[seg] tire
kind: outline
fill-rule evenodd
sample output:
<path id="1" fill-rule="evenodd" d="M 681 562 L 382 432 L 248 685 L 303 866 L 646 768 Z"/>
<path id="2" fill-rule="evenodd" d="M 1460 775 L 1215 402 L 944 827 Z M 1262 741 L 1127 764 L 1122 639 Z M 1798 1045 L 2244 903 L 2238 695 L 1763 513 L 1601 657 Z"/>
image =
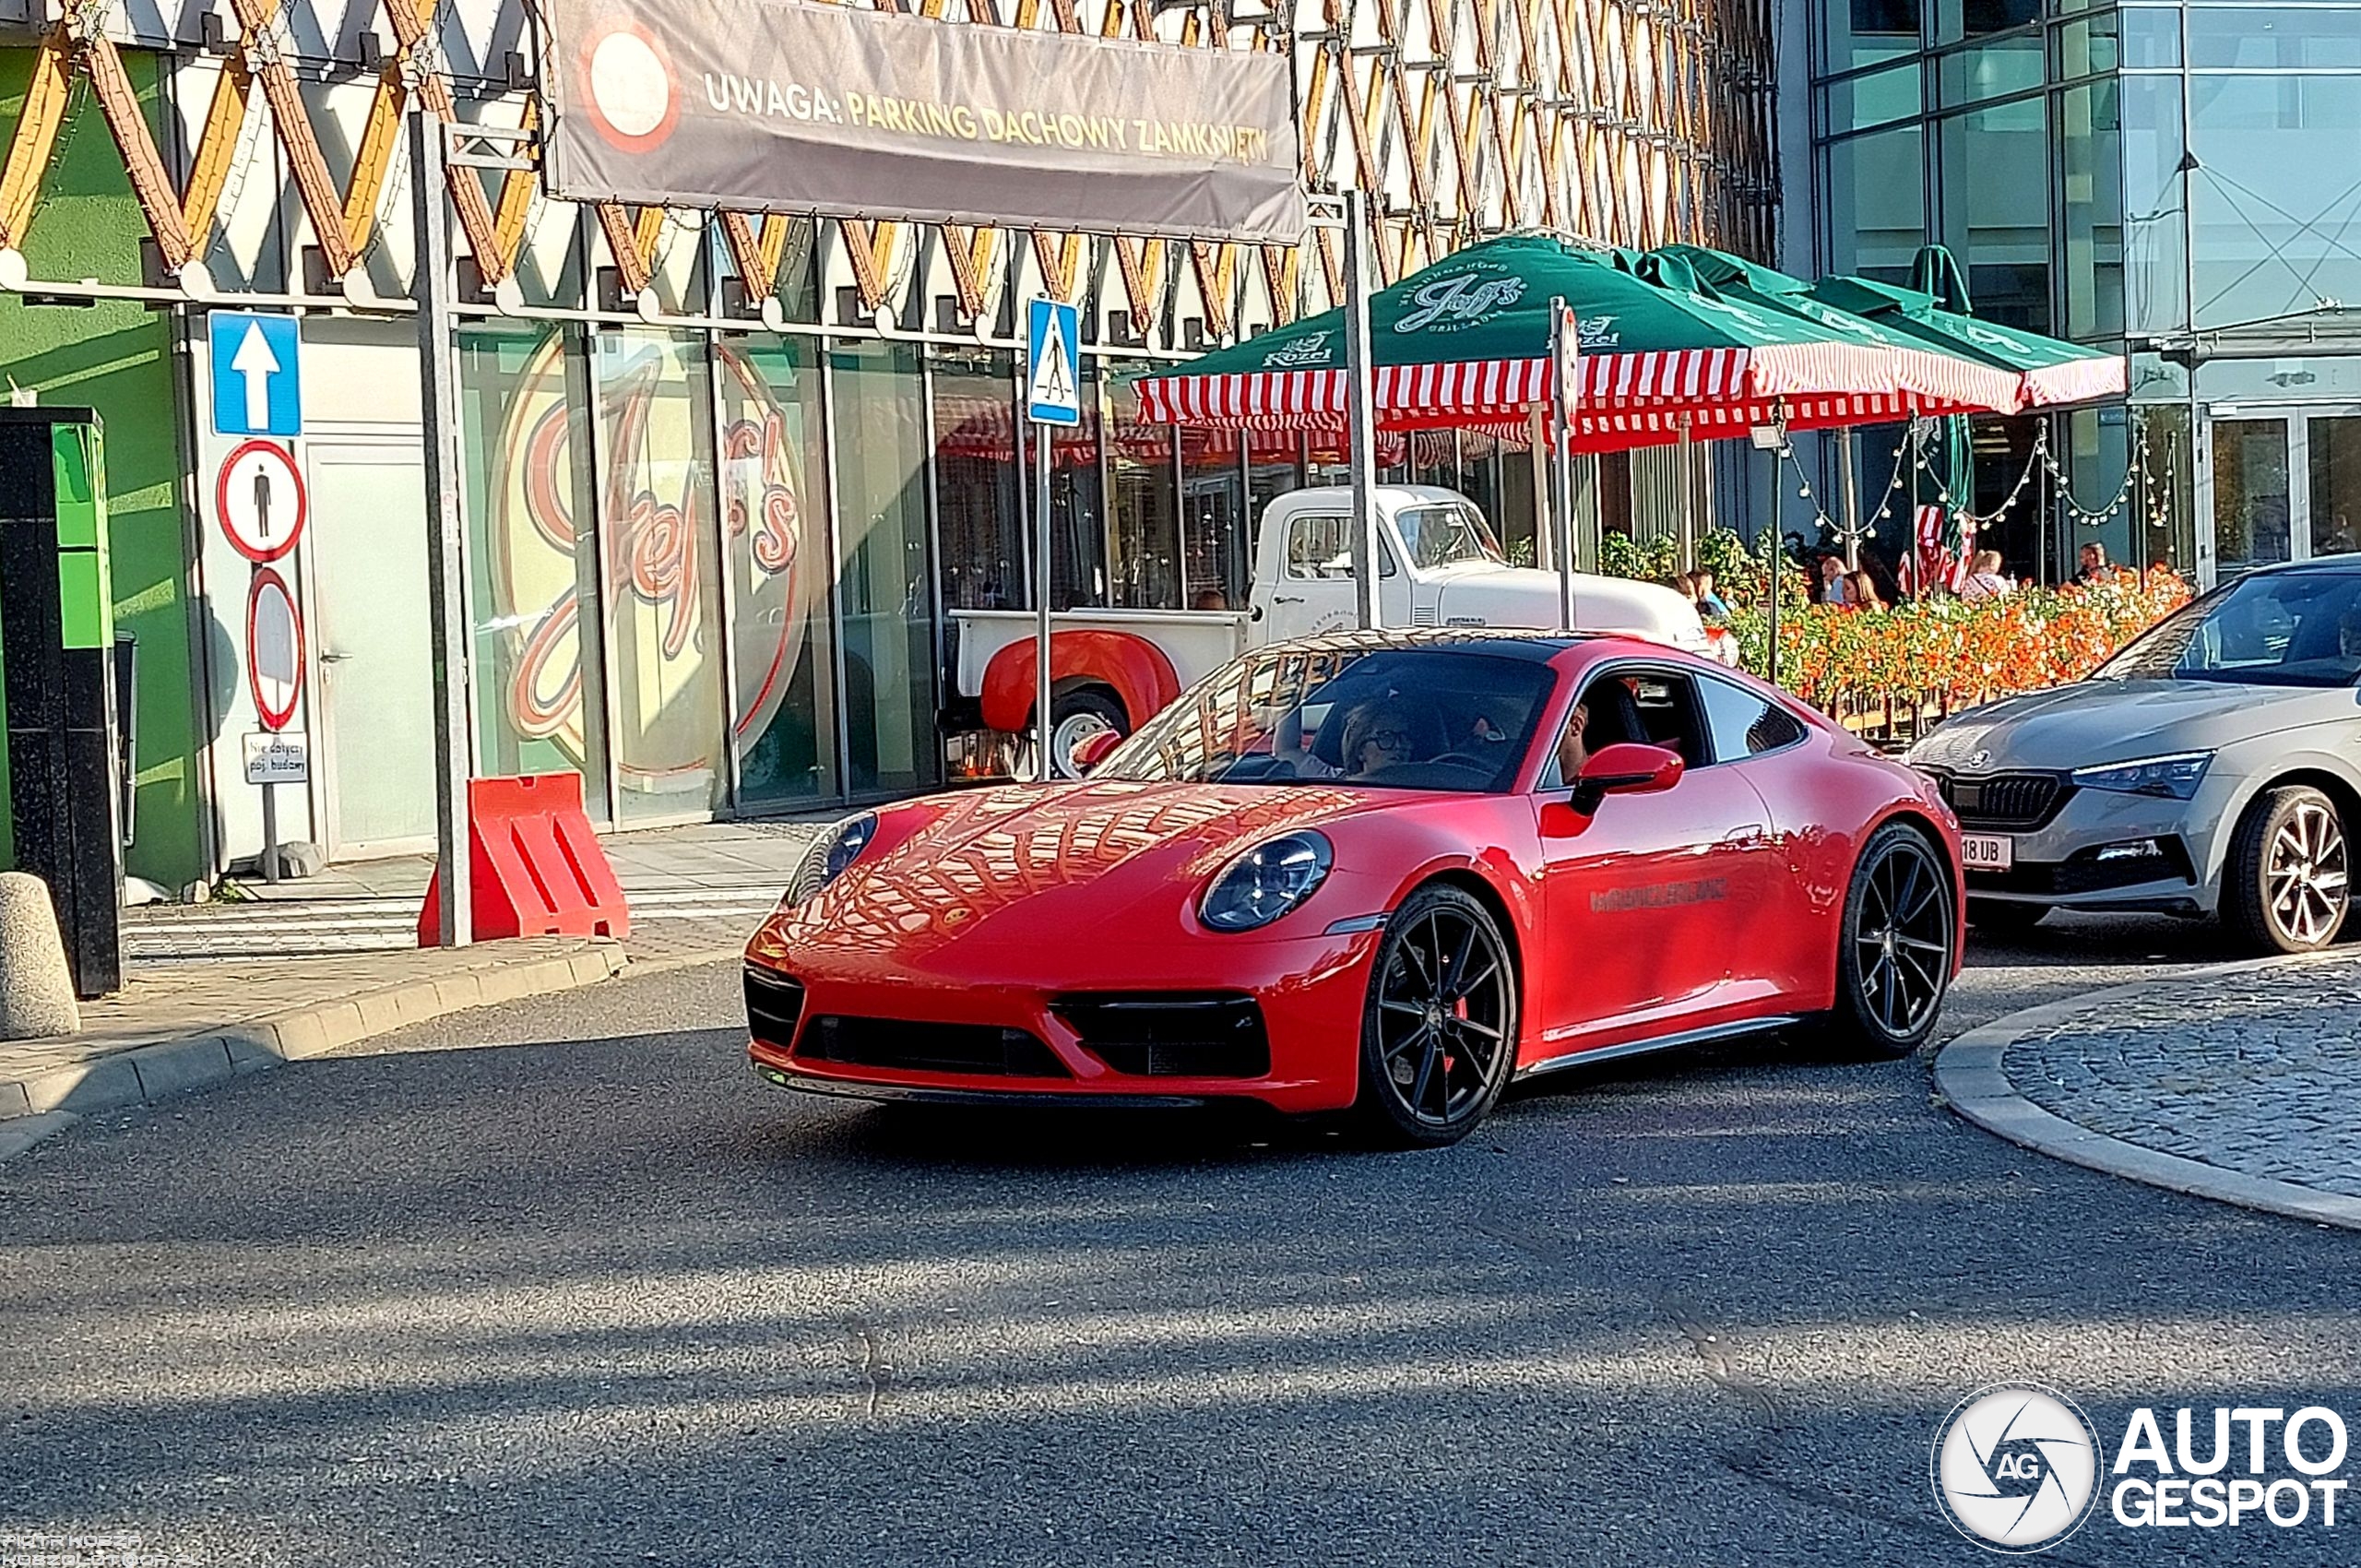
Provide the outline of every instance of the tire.
<path id="1" fill-rule="evenodd" d="M 2028 937 L 2051 910 L 2045 905 L 1969 898 L 1966 918 L 1969 926 L 1979 934 L 1996 941 L 2018 941 Z"/>
<path id="2" fill-rule="evenodd" d="M 2344 825 L 2332 800 L 2309 786 L 2286 785 L 2268 789 L 2252 803 L 2236 828 L 2225 865 L 2221 911 L 2225 927 L 2241 944 L 2263 954 L 2314 952 L 2334 941 L 2349 914 L 2349 854 Z"/>
<path id="3" fill-rule="evenodd" d="M 1053 777 L 1063 779 L 1079 778 L 1083 774 L 1070 762 L 1075 747 L 1089 737 L 1108 731 L 1127 738 L 1131 731 L 1130 719 L 1120 703 L 1100 691 L 1081 688 L 1052 699 L 1050 742 Z"/>
<path id="4" fill-rule="evenodd" d="M 1837 956 L 1837 993 L 1827 1024 L 1831 1042 L 1843 1055 L 1858 1060 L 1892 1060 L 1908 1056 L 1934 1032 L 1960 944 L 1951 873 L 1939 851 L 1916 828 L 1896 822 L 1873 833 L 1857 862 L 1844 908 Z"/>
<path id="5" fill-rule="evenodd" d="M 1414 891 L 1388 920 L 1365 1002 L 1358 1063 L 1359 1087 L 1350 1115 L 1369 1142 L 1393 1148 L 1434 1148 L 1455 1144 L 1488 1118 L 1514 1070 L 1520 988 L 1512 952 L 1492 915 L 1479 900 L 1448 885 L 1432 884 Z"/>

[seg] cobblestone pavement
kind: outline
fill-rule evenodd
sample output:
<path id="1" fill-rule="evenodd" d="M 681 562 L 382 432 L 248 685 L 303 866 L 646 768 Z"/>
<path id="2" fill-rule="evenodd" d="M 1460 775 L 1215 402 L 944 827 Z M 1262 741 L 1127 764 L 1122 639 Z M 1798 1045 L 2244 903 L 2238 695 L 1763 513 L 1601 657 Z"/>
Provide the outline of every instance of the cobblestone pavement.
<path id="1" fill-rule="evenodd" d="M 2007 1045 L 2000 1063 L 2011 1086 L 2039 1107 L 2077 1125 L 2144 1148 L 2251 1177 L 2361 1197 L 2361 953 L 2340 952 L 2267 966 L 2236 966 L 2168 980 L 2045 1020 Z"/>

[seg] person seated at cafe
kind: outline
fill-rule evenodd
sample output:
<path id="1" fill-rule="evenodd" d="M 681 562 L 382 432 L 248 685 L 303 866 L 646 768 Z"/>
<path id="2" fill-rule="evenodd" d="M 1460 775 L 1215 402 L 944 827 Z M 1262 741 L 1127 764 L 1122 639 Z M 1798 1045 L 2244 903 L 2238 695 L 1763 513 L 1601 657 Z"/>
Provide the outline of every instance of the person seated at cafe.
<path id="1" fill-rule="evenodd" d="M 1192 608 L 1197 611 L 1227 611 L 1229 607 L 1227 596 L 1221 588 L 1209 587 L 1199 590 L 1195 595 L 1192 603 Z"/>
<path id="2" fill-rule="evenodd" d="M 1700 567 L 1692 576 L 1695 601 L 1700 615 L 1726 620 L 1730 612 L 1727 605 L 1715 591 L 1715 578 L 1711 569 Z"/>
<path id="3" fill-rule="evenodd" d="M 1853 610 L 1881 611 L 1888 608 L 1880 595 L 1874 580 L 1867 571 L 1856 570 L 1840 578 L 1843 607 Z"/>
<path id="4" fill-rule="evenodd" d="M 1964 600 L 1976 600 L 2005 596 L 2013 591 L 2016 583 L 2003 571 L 2003 558 L 1999 551 L 1986 549 L 1977 552 L 1972 559 L 1972 571 L 1960 586 L 1959 596 Z"/>

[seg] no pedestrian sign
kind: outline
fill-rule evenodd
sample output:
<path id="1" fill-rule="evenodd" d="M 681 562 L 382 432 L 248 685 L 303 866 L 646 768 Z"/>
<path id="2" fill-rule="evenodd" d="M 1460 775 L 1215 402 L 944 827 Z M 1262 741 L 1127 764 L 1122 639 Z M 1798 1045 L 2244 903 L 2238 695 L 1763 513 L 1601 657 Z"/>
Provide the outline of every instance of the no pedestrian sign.
<path id="1" fill-rule="evenodd" d="M 307 517 L 307 495 L 292 456 L 284 448 L 269 441 L 255 440 L 239 446 L 225 460 L 218 477 L 215 495 L 219 522 L 231 544 L 243 555 L 259 564 L 277 561 L 292 551 L 299 540 Z"/>
<path id="2" fill-rule="evenodd" d="M 1027 343 L 1028 416 L 1034 422 L 1072 427 L 1081 422 L 1078 364 L 1078 311 L 1075 305 L 1043 298 L 1030 300 Z"/>

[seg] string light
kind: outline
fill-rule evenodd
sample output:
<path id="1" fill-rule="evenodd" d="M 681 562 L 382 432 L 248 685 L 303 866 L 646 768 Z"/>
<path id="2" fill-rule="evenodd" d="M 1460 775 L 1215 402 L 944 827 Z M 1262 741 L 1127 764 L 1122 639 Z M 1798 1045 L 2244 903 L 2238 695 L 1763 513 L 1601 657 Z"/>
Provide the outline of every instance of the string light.
<path id="1" fill-rule="evenodd" d="M 1925 449 L 1935 427 L 1933 419 L 1913 419 L 1894 453 L 1892 470 L 1872 519 L 1857 529 L 1831 517 L 1820 501 L 1791 443 L 1783 438 L 1778 455 L 1796 473 L 1798 496 L 1811 505 L 1818 529 L 1847 544 L 1877 536 L 1877 523 L 1892 517 L 1893 496 L 1904 489 L 1905 463 L 1910 471 L 1928 473 L 1940 505 L 1957 516 L 1969 538 L 1999 526 L 2020 503 L 2037 470 L 2047 472 L 2068 513 L 2080 527 L 2096 528 L 2124 511 L 2137 485 L 2153 496 L 2161 493 L 2153 481 L 2146 424 L 2141 421 L 2133 455 L 2115 495 L 2100 507 L 2086 506 L 2073 493 L 2070 478 L 2050 451 L 2048 422 L 2036 423 L 2027 462 L 2001 502 L 1988 513 L 1978 514 L 1952 491 L 1945 476 L 1931 467 Z M 2167 499 L 2156 507 L 2161 517 Z"/>

